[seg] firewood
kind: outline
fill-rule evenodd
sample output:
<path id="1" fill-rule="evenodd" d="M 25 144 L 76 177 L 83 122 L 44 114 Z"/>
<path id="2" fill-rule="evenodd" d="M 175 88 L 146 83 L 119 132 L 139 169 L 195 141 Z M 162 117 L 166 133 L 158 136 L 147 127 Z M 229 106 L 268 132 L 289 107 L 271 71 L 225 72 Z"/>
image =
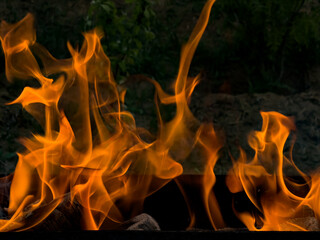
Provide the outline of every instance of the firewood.
<path id="1" fill-rule="evenodd" d="M 63 200 L 58 207 L 53 210 L 53 212 L 40 223 L 30 230 L 37 231 L 45 231 L 43 232 L 52 231 L 64 231 L 81 230 L 82 207 L 75 199 L 71 203 L 70 194 L 66 194 Z M 37 209 L 36 212 L 41 212 L 46 206 L 44 206 Z M 30 217 L 32 218 L 33 213 Z"/>
<path id="2" fill-rule="evenodd" d="M 119 230 L 131 230 L 155 231 L 159 231 L 160 229 L 160 227 L 154 218 L 153 218 L 149 215 L 145 213 L 141 213 L 143 214 L 138 215 L 127 221 L 123 223 L 119 226 Z"/>
<path id="3" fill-rule="evenodd" d="M 4 219 L 7 218 L 8 215 L 6 209 L 8 208 L 9 204 L 9 199 L 11 183 L 13 178 L 13 174 L 10 174 L 10 175 L 0 178 L 0 219 Z"/>

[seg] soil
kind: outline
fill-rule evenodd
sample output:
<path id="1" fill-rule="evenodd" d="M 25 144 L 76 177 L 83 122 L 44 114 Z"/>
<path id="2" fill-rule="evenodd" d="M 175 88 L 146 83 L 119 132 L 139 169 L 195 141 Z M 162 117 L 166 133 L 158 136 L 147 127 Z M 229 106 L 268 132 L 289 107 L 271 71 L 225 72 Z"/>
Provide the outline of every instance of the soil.
<path id="1" fill-rule="evenodd" d="M 253 131 L 260 131 L 262 126 L 262 118 L 259 111 L 275 111 L 289 117 L 292 117 L 296 126 L 296 130 L 291 133 L 285 145 L 284 152 L 285 156 L 290 157 L 290 148 L 295 138 L 292 154 L 293 160 L 300 170 L 309 173 L 320 167 L 320 133 L 318 129 L 320 128 L 320 95 L 319 91 L 310 91 L 292 95 L 281 95 L 273 93 L 247 94 L 234 95 L 218 93 L 211 93 L 205 94 L 200 90 L 196 89 L 192 98 L 190 108 L 196 118 L 202 123 L 213 123 L 214 127 L 224 144 L 220 152 L 220 157 L 215 168 L 215 173 L 221 175 L 225 175 L 232 165 L 231 155 L 236 160 L 239 155 L 239 147 L 245 150 L 249 157 L 253 157 L 254 152 L 248 144 L 248 135 Z M 203 161 L 201 153 L 196 150 L 183 162 L 184 169 L 184 173 L 193 174 L 197 174 L 203 172 Z M 152 126 L 154 118 L 151 112 L 146 109 L 152 106 L 147 99 L 144 104 L 140 105 L 142 110 L 134 113 L 136 120 L 138 126 L 150 129 Z M 137 91 L 138 97 L 141 91 Z"/>
<path id="2" fill-rule="evenodd" d="M 278 95 L 273 93 L 255 94 L 243 94 L 234 96 L 226 94 L 210 94 L 204 97 L 199 94 L 195 97 L 194 102 L 191 106 L 195 116 L 202 122 L 212 122 L 217 130 L 222 130 L 225 135 L 225 146 L 222 152 L 221 158 L 218 162 L 216 170 L 217 174 L 225 174 L 231 163 L 228 152 L 236 158 L 239 154 L 238 146 L 242 147 L 248 153 L 250 153 L 250 148 L 247 142 L 248 134 L 252 131 L 257 130 L 261 130 L 262 122 L 260 111 L 276 111 L 284 115 L 293 117 L 296 126 L 296 130 L 288 140 L 285 146 L 284 153 L 288 155 L 290 151 L 290 140 L 296 134 L 296 140 L 293 150 L 293 160 L 300 169 L 306 172 L 312 171 L 320 166 L 320 134 L 319 130 L 320 126 L 320 93 L 317 91 L 311 91 L 287 96 Z"/>

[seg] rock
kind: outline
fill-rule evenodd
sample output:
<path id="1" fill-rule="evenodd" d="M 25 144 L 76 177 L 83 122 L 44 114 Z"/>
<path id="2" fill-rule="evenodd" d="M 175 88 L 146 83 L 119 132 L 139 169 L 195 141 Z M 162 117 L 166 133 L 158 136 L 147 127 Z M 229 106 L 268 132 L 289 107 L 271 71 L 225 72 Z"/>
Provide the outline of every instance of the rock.
<path id="1" fill-rule="evenodd" d="M 61 231 L 72 231 L 81 230 L 82 206 L 74 199 L 72 203 L 70 199 L 70 194 L 66 194 L 61 202 L 58 207 L 54 209 L 50 215 L 37 225 L 30 230 L 35 231 L 44 232 Z M 55 200 L 53 200 L 52 203 L 40 207 L 35 211 L 30 214 L 31 215 L 26 217 L 26 222 L 29 216 L 31 221 L 38 212 L 41 213 L 48 205 L 52 204 Z"/>
<path id="2" fill-rule="evenodd" d="M 141 214 L 136 216 L 129 220 L 125 222 L 121 225 L 120 229 L 130 230 L 134 230 L 134 231 L 138 230 L 145 231 L 158 231 L 161 229 L 156 221 L 156 220 L 149 215 L 144 213 Z"/>
<path id="3" fill-rule="evenodd" d="M 281 228 L 286 231 L 297 231 L 301 230 L 314 231 L 319 231 L 320 229 L 319 221 L 314 217 L 304 217 L 300 218 L 294 218 L 289 220 L 288 222 L 281 224 Z"/>

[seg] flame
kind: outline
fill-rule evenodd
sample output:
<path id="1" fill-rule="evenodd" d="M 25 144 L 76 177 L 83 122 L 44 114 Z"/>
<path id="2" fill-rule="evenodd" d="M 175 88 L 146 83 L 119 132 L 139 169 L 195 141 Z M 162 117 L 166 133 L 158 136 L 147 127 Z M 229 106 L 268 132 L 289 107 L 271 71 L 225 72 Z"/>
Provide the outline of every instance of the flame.
<path id="1" fill-rule="evenodd" d="M 203 125 L 199 135 L 199 142 L 205 150 L 207 156 L 206 160 L 205 169 L 203 175 L 203 181 L 202 185 L 203 189 L 203 195 L 204 205 L 208 215 L 211 223 L 214 229 L 218 229 L 226 227 L 223 217 L 220 211 L 219 205 L 217 201 L 216 197 L 212 189 L 216 182 L 216 177 L 214 172 L 214 168 L 219 156 L 218 152 L 222 148 L 222 144 L 214 130 L 212 125 Z"/>
<path id="2" fill-rule="evenodd" d="M 289 231 L 308 230 L 305 221 L 299 221 L 299 218 L 316 216 L 319 217 L 319 210 L 317 204 L 315 204 L 315 199 L 319 199 L 318 188 L 314 181 L 319 179 L 314 177 L 311 179 L 297 168 L 292 159 L 292 145 L 290 151 L 290 157 L 285 157 L 284 152 L 285 144 L 291 132 L 296 130 L 293 119 L 276 112 L 260 112 L 263 120 L 262 130 L 253 132 L 249 137 L 249 144 L 255 152 L 254 158 L 250 160 L 242 148 L 238 161 L 234 163 L 233 167 L 230 171 L 226 182 L 230 191 L 234 193 L 244 191 L 247 196 L 253 204 L 255 208 L 252 212 L 244 211 L 240 212 L 236 211 L 239 218 L 245 224 L 249 230 L 274 231 Z M 295 180 L 292 176 L 300 176 L 300 181 Z"/>
<path id="3" fill-rule="evenodd" d="M 110 60 L 103 51 L 100 41 L 102 34 L 97 28 L 84 34 L 84 43 L 80 49 L 74 48 L 68 42 L 68 48 L 71 55 L 70 59 L 57 60 L 43 47 L 36 42 L 36 36 L 33 26 L 34 18 L 29 14 L 17 24 L 8 24 L 2 20 L 0 28 L 0 38 L 5 57 L 6 77 L 10 82 L 16 79 L 37 80 L 39 87 L 25 87 L 20 96 L 10 104 L 20 103 L 43 127 L 44 135 L 34 134 L 32 138 L 22 140 L 26 150 L 18 154 L 19 158 L 14 174 L 10 191 L 10 201 L 8 209 L 10 220 L 0 220 L 0 231 L 18 231 L 30 229 L 45 219 L 63 200 L 66 194 L 70 194 L 71 202 L 79 202 L 83 209 L 83 229 L 98 230 L 108 222 L 120 223 L 125 220 L 119 207 L 119 202 L 131 211 L 133 215 L 137 213 L 145 198 L 170 181 L 183 173 L 182 163 L 187 157 L 198 142 L 210 148 L 203 136 L 204 129 L 193 116 L 188 106 L 192 92 L 199 81 L 199 77 L 189 78 L 188 73 L 193 55 L 207 24 L 214 0 L 210 0 L 206 4 L 188 41 L 182 50 L 179 71 L 174 85 L 175 95 L 166 94 L 155 80 L 148 79 L 156 88 L 155 99 L 159 122 L 159 133 L 155 141 L 149 142 L 143 139 L 143 134 L 149 134 L 147 130 L 138 128 L 132 114 L 123 110 L 122 105 L 125 99 L 125 91 L 120 92 L 112 74 Z M 166 124 L 162 119 L 158 104 L 176 104 L 176 116 Z M 209 151 L 210 158 L 214 158 L 220 145 Z M 213 137 L 215 141 L 214 130 L 210 128 L 209 138 Z M 32 217 L 24 221 L 31 213 Z M 41 61 L 41 68 L 36 59 Z"/>
<path id="4" fill-rule="evenodd" d="M 20 231 L 33 228 L 45 219 L 68 197 L 72 204 L 80 204 L 82 211 L 82 228 L 88 230 L 109 229 L 142 211 L 145 198 L 157 191 L 174 178 L 188 204 L 188 208 L 191 220 L 189 229 L 195 225 L 197 218 L 183 188 L 185 183 L 176 179 L 184 172 L 183 163 L 195 148 L 200 148 L 204 154 L 204 169 L 201 186 L 203 204 L 214 230 L 227 227 L 222 214 L 213 188 L 216 183 L 216 177 L 214 171 L 223 143 L 212 124 L 201 124 L 193 115 L 188 106 L 192 93 L 199 82 L 200 76 L 188 77 L 189 68 L 197 46 L 207 25 L 214 0 L 209 0 L 205 5 L 188 41 L 182 49 L 178 72 L 174 85 L 174 94 L 167 94 L 155 80 L 146 78 L 155 88 L 155 106 L 157 113 L 159 130 L 157 135 L 150 138 L 151 133 L 144 129 L 137 127 L 133 115 L 123 109 L 126 91 L 118 86 L 112 75 L 110 60 L 104 52 L 100 43 L 103 33 L 97 29 L 84 33 L 84 41 L 80 49 L 67 44 L 71 57 L 67 59 L 56 59 L 42 46 L 36 42 L 33 16 L 29 14 L 17 24 L 9 24 L 2 21 L 0 27 L 0 38 L 5 57 L 6 76 L 9 81 L 20 79 L 31 81 L 38 87 L 25 87 L 19 97 L 9 104 L 20 104 L 43 126 L 43 134 L 33 134 L 33 138 L 21 139 L 26 151 L 18 154 L 19 158 L 12 180 L 8 210 L 9 218 L 0 220 L 0 231 Z M 226 178 L 226 184 L 231 193 L 244 193 L 252 204 L 252 209 L 238 209 L 233 205 L 235 213 L 248 229 L 264 231 L 273 230 L 308 230 L 308 226 L 298 219 L 309 216 L 319 219 L 320 211 L 318 202 L 320 193 L 319 189 L 320 179 L 317 172 L 308 176 L 298 169 L 292 159 L 293 143 L 288 157 L 284 153 L 287 140 L 295 130 L 294 120 L 276 112 L 261 112 L 263 122 L 261 131 L 255 131 L 248 137 L 249 144 L 255 153 L 252 159 L 240 148 L 240 157 L 235 161 Z M 160 104 L 175 104 L 177 113 L 168 123 L 163 120 L 160 110 Z M 292 173 L 300 179 L 292 178 Z"/>

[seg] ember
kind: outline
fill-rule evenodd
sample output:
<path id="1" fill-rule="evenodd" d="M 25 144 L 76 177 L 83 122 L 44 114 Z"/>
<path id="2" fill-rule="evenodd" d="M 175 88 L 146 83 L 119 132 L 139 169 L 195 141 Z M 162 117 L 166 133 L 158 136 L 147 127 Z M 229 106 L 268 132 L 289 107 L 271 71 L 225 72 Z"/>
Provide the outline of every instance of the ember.
<path id="1" fill-rule="evenodd" d="M 224 209 L 233 209 L 234 213 L 249 230 L 319 230 L 319 174 L 306 175 L 295 166 L 292 157 L 283 156 L 284 146 L 288 138 L 295 130 L 294 120 L 276 112 L 261 112 L 263 123 L 261 131 L 255 131 L 249 137 L 249 144 L 255 152 L 253 159 L 249 158 L 244 150 L 240 149 L 240 156 L 228 173 L 225 186 L 234 198 L 233 206 L 220 206 L 225 203 L 215 190 L 217 179 L 214 171 L 223 142 L 211 124 L 202 124 L 193 115 L 188 106 L 193 91 L 199 82 L 200 76 L 188 77 L 189 68 L 197 46 L 206 28 L 214 0 L 209 0 L 204 7 L 197 23 L 187 43 L 183 47 L 173 95 L 167 94 L 155 80 L 144 78 L 155 87 L 155 102 L 159 128 L 157 136 L 153 136 L 145 129 L 137 127 L 133 115 L 123 109 L 125 91 L 117 86 L 112 74 L 109 59 L 103 51 L 100 41 L 103 35 L 97 28 L 84 34 L 84 43 L 79 50 L 68 43 L 71 59 L 57 60 L 42 46 L 37 43 L 33 23 L 34 19 L 30 14 L 16 24 L 1 23 L 0 34 L 6 65 L 6 76 L 9 81 L 17 79 L 31 80 L 37 79 L 39 88 L 26 87 L 18 98 L 9 104 L 19 104 L 43 126 L 44 135 L 34 134 L 32 138 L 21 140 L 26 150 L 20 154 L 11 182 L 10 176 L 2 179 L 4 192 L 10 191 L 10 198 L 2 200 L 8 215 L 0 221 L 0 231 L 44 230 L 55 230 L 81 228 L 85 230 L 114 229 L 143 230 L 160 230 L 158 223 L 145 212 L 144 203 L 174 179 L 185 200 L 190 220 L 186 228 L 194 230 L 203 215 L 196 213 L 194 204 L 201 204 L 213 229 L 220 230 L 230 227 Z M 204 164 L 204 170 L 202 176 L 192 179 L 183 178 L 183 163 L 195 149 L 199 152 Z M 161 104 L 174 104 L 177 112 L 171 121 L 165 123 L 159 109 Z M 247 209 L 236 204 L 238 194 L 245 196 L 251 207 Z M 70 222 L 70 215 L 80 222 Z M 189 188 L 195 186 L 199 190 L 191 192 Z M 51 222 L 59 222 L 57 229 Z M 291 178 L 292 173 L 300 178 Z"/>

